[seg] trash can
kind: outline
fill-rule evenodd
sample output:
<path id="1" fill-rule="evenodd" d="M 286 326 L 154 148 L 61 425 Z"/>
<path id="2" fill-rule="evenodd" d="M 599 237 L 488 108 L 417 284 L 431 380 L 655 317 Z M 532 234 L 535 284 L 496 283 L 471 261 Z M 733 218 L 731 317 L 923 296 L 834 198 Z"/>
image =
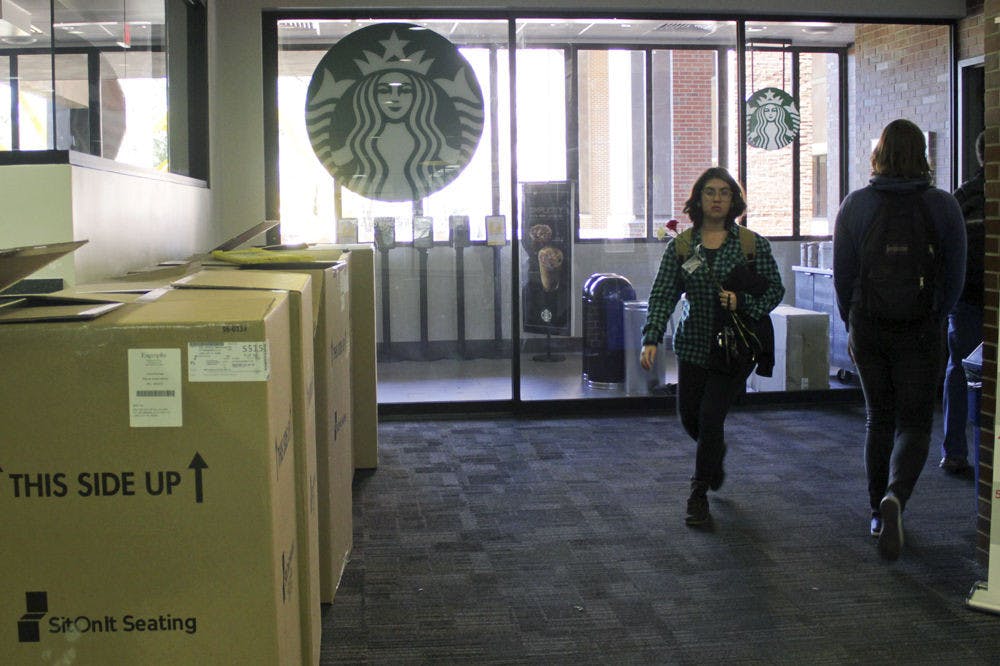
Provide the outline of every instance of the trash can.
<path id="1" fill-rule="evenodd" d="M 623 307 L 625 302 L 635 300 L 635 290 L 627 279 L 620 275 L 612 273 L 598 273 L 590 276 L 583 285 L 583 336 L 582 347 L 583 378 L 591 388 L 622 388 L 625 378 L 625 341 Z"/>
<path id="2" fill-rule="evenodd" d="M 627 395 L 652 395 L 655 388 L 664 386 L 667 366 L 667 355 L 671 345 L 672 331 L 668 321 L 668 328 L 663 341 L 658 346 L 653 368 L 646 370 L 640 366 L 640 355 L 642 347 L 642 331 L 648 311 L 648 301 L 627 301 L 623 304 L 625 343 L 625 389 Z"/>
<path id="3" fill-rule="evenodd" d="M 981 343 L 969 356 L 961 361 L 966 374 L 967 386 L 967 417 L 969 422 L 973 427 L 973 435 L 971 445 L 973 456 L 973 467 L 975 479 L 975 487 L 978 495 L 979 473 L 979 455 L 980 437 L 979 416 L 981 405 L 983 352 L 983 343 Z"/>

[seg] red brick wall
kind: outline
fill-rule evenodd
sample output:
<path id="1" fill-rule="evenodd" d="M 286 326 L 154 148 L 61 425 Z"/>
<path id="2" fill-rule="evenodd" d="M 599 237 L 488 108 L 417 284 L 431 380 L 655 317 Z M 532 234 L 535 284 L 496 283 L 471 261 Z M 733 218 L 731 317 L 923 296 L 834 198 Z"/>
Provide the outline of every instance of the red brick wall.
<path id="1" fill-rule="evenodd" d="M 958 59 L 962 60 L 976 56 L 984 55 L 983 0 L 967 0 L 967 18 L 959 22 L 957 51 Z"/>
<path id="2" fill-rule="evenodd" d="M 937 175 L 935 184 L 946 190 L 951 190 L 951 125 L 949 83 L 951 79 L 949 44 L 949 26 L 893 25 L 863 24 L 856 31 L 855 61 L 856 67 L 855 97 L 852 138 L 855 158 L 849 190 L 866 185 L 870 174 L 870 157 L 873 140 L 877 140 L 883 127 L 895 118 L 906 118 L 914 122 L 926 132 L 932 132 L 931 157 Z"/>
<path id="3" fill-rule="evenodd" d="M 988 559 L 991 522 L 991 482 L 993 475 L 994 432 L 997 374 L 998 304 L 998 280 L 1000 276 L 1000 27 L 995 20 L 1000 14 L 1000 0 L 986 0 L 983 4 L 983 17 L 981 21 L 983 27 L 985 56 L 986 194 L 987 199 L 986 212 L 986 309 L 984 319 L 984 357 L 981 426 L 979 508 L 977 543 L 978 560 L 985 563 Z"/>
<path id="4" fill-rule="evenodd" d="M 677 50 L 672 52 L 673 150 L 673 187 L 674 215 L 683 222 L 687 222 L 687 217 L 682 215 L 684 204 L 690 195 L 692 185 L 705 169 L 718 163 L 712 159 L 713 151 L 714 128 L 717 123 L 714 92 L 715 82 L 715 56 L 714 52 Z"/>

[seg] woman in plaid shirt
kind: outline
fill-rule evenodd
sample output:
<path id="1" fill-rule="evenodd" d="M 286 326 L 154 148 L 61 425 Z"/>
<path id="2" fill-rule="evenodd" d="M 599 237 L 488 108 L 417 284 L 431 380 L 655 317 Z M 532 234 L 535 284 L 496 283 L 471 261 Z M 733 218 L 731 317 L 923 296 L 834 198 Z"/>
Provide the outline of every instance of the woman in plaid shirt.
<path id="1" fill-rule="evenodd" d="M 697 443 L 695 471 L 691 481 L 691 494 L 687 504 L 686 524 L 699 525 L 709 520 L 708 490 L 719 490 L 724 480 L 723 460 L 725 455 L 724 421 L 731 404 L 742 388 L 753 367 L 751 362 L 732 375 L 709 368 L 709 354 L 718 319 L 724 309 L 740 312 L 753 321 L 764 317 L 781 302 L 785 292 L 768 240 L 754 233 L 754 255 L 747 257 L 741 246 L 737 220 L 746 212 L 746 202 L 741 186 L 724 168 L 714 167 L 705 171 L 695 183 L 683 210 L 694 223 L 689 245 L 673 238 L 666 246 L 649 298 L 640 363 L 646 369 L 651 368 L 669 319 L 682 295 L 686 295 L 674 340 L 674 348 L 678 361 L 678 412 L 685 430 Z M 728 288 L 733 269 L 748 263 L 759 284 L 751 293 L 740 288 Z"/>

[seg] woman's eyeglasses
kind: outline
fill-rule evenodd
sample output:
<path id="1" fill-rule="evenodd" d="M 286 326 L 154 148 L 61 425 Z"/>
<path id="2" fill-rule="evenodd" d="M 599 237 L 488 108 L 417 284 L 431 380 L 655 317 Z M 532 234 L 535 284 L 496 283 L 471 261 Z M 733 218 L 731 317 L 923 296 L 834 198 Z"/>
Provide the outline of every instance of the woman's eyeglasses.
<path id="1" fill-rule="evenodd" d="M 713 199 L 717 196 L 724 200 L 731 199 L 734 193 L 729 189 L 725 188 L 717 190 L 713 188 L 703 188 L 702 194 L 708 198 Z"/>

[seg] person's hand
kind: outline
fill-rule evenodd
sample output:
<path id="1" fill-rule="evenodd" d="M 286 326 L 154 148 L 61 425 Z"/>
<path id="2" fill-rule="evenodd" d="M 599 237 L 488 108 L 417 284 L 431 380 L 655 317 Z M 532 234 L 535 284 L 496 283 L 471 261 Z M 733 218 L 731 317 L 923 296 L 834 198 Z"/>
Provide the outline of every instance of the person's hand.
<path id="1" fill-rule="evenodd" d="M 640 365 L 645 370 L 650 370 L 653 366 L 657 351 L 656 345 L 643 345 L 640 356 Z"/>
<path id="2" fill-rule="evenodd" d="M 719 301 L 721 306 L 724 309 L 731 311 L 736 311 L 738 304 L 738 300 L 735 292 L 720 289 L 719 296 Z"/>

